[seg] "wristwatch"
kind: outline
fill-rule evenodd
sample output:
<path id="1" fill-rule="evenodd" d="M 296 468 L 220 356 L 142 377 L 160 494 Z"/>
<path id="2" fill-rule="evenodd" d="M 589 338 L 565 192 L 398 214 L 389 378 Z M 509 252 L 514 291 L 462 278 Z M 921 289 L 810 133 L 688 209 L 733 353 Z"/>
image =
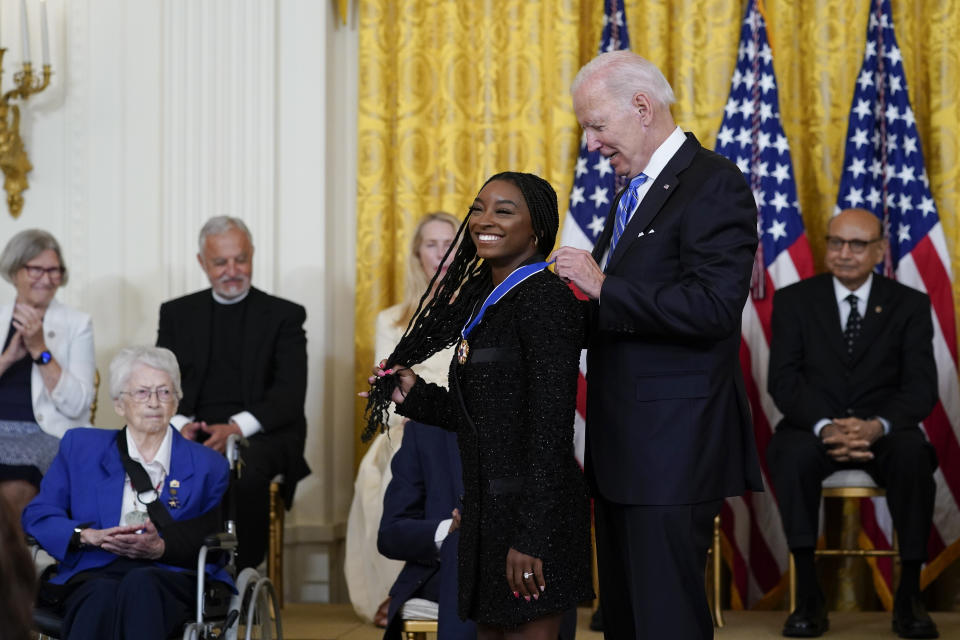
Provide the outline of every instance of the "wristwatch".
<path id="1" fill-rule="evenodd" d="M 94 523 L 90 522 L 84 522 L 86 523 L 81 523 L 74 527 L 72 536 L 69 541 L 68 548 L 75 551 L 83 549 L 87 546 L 82 541 L 81 536 L 82 530 L 90 527 Z"/>
<path id="2" fill-rule="evenodd" d="M 38 365 L 45 365 L 49 363 L 52 359 L 52 354 L 47 350 L 43 350 L 33 361 Z"/>

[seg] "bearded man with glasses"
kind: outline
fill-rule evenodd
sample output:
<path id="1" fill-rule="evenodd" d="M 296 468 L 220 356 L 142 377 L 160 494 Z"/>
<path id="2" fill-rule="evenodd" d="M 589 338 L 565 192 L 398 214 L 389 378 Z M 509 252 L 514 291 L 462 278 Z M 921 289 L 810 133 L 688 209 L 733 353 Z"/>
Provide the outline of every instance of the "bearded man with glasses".
<path id="1" fill-rule="evenodd" d="M 888 245 L 878 216 L 860 208 L 839 213 L 829 224 L 825 262 L 829 272 L 778 290 L 774 298 L 768 389 L 783 417 L 766 451 L 788 544 L 796 559 L 797 607 L 787 620 L 782 634 L 793 637 L 816 637 L 828 628 L 824 596 L 816 580 L 813 551 L 817 542 L 821 482 L 830 473 L 845 468 L 864 469 L 884 489 L 900 544 L 901 578 L 895 599 L 893 627 L 903 638 L 936 638 L 938 633 L 920 598 L 920 567 L 925 562 L 934 506 L 936 454 L 918 424 L 929 415 L 938 398 L 930 302 L 928 296 L 874 272 L 883 261 Z"/>

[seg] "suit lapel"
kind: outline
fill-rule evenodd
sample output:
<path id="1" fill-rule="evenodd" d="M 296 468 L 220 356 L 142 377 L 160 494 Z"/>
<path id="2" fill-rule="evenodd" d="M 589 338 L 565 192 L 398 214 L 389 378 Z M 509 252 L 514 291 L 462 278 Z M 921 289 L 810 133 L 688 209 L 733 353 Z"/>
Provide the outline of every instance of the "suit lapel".
<path id="1" fill-rule="evenodd" d="M 125 486 L 125 473 L 120 458 L 117 447 L 116 439 L 112 439 L 101 456 L 100 464 L 105 476 L 100 480 L 97 493 L 97 502 L 101 528 L 109 528 L 117 525 L 120 521 L 123 497 Z M 122 432 L 117 430 L 117 437 L 121 436 Z"/>
<path id="2" fill-rule="evenodd" d="M 885 278 L 875 273 L 873 277 L 873 281 L 867 303 L 861 327 L 861 332 L 854 345 L 852 361 L 855 362 L 862 358 L 868 348 L 875 340 L 877 334 L 882 327 L 884 314 L 889 312 L 892 305 L 888 305 L 890 289 Z"/>
<path id="3" fill-rule="evenodd" d="M 208 290 L 206 296 L 201 296 L 192 316 L 185 319 L 189 326 L 184 328 L 183 335 L 192 335 L 194 341 L 192 350 L 195 358 L 195 372 L 197 383 L 191 386 L 199 392 L 205 379 L 210 356 L 210 335 L 212 319 L 213 302 L 212 293 Z M 196 404 L 197 396 L 190 399 L 191 404 Z"/>
<path id="4" fill-rule="evenodd" d="M 674 155 L 668 162 L 648 190 L 625 228 L 624 232 L 613 254 L 610 258 L 606 271 L 611 271 L 636 240 L 640 232 L 645 230 L 661 210 L 680 182 L 678 174 L 688 167 L 701 145 L 692 134 L 687 134 L 687 138 Z"/>
<path id="5" fill-rule="evenodd" d="M 816 320 L 821 328 L 821 333 L 824 337 L 827 345 L 836 352 L 841 361 L 845 361 L 847 357 L 846 352 L 846 347 L 843 337 L 843 329 L 840 323 L 840 316 L 833 284 L 833 278 L 828 274 L 820 278 L 821 285 L 815 290 L 816 299 L 812 306 Z"/>
<path id="6" fill-rule="evenodd" d="M 258 366 L 258 347 L 263 341 L 263 333 L 266 327 L 263 318 L 267 311 L 266 306 L 262 304 L 264 294 L 257 289 L 251 287 L 246 303 L 241 359 L 242 364 L 243 396 L 245 404 L 252 402 L 254 396 L 253 386 L 256 381 Z"/>
<path id="7" fill-rule="evenodd" d="M 196 488 L 193 481 L 194 470 L 193 457 L 186 444 L 186 440 L 174 429 L 172 436 L 170 467 L 167 478 L 161 491 L 160 498 L 164 506 L 175 520 L 182 519 L 178 516 L 189 504 L 190 498 L 195 492 Z M 176 503 L 175 507 L 170 503 Z"/>

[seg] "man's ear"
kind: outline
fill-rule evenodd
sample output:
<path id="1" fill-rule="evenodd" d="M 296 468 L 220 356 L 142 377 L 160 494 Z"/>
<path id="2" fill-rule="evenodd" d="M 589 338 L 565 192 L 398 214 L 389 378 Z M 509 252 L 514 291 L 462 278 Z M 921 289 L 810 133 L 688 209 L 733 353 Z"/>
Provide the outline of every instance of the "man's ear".
<path id="1" fill-rule="evenodd" d="M 196 255 L 198 263 L 201 267 L 201 268 L 205 270 L 204 260 L 202 255 L 201 253 L 197 253 Z"/>
<path id="2" fill-rule="evenodd" d="M 634 94 L 632 101 L 634 107 L 638 112 L 643 124 L 649 124 L 652 118 L 653 112 L 653 103 L 647 94 L 642 92 L 638 92 Z"/>

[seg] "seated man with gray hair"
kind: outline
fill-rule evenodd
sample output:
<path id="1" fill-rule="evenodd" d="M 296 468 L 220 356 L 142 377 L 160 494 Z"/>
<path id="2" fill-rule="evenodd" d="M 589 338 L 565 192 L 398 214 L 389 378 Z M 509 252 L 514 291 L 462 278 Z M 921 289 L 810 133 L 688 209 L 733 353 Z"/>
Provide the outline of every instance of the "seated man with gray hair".
<path id="1" fill-rule="evenodd" d="M 164 303 L 160 308 L 157 345 L 172 350 L 179 362 L 183 383 L 183 396 L 171 423 L 186 437 L 222 452 L 231 433 L 243 435 L 251 444 L 243 454 L 244 464 L 238 481 L 237 528 L 239 569 L 258 566 L 264 556 L 268 538 L 270 481 L 278 474 L 285 474 L 285 500 L 289 509 L 297 482 L 310 472 L 303 457 L 306 428 L 304 409 L 307 369 L 304 307 L 251 287 L 253 248 L 251 234 L 241 219 L 219 215 L 207 221 L 200 231 L 198 260 L 212 287 Z"/>

